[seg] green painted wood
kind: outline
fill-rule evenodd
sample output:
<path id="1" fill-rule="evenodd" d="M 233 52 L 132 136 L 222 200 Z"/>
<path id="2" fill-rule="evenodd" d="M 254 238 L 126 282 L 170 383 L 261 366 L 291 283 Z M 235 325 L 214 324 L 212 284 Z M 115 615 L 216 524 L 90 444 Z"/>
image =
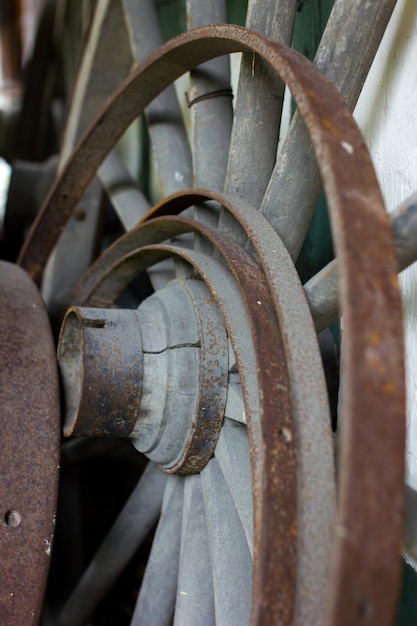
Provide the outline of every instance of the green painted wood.
<path id="1" fill-rule="evenodd" d="M 165 41 L 166 41 L 180 33 L 187 30 L 186 17 L 185 0 L 155 0 L 155 6 L 157 11 L 162 34 Z"/>
<path id="2" fill-rule="evenodd" d="M 245 25 L 247 5 L 248 4 L 247 0 L 228 0 L 227 4 L 228 6 L 228 21 L 231 23 L 240 25 L 244 26 Z"/>
<path id="3" fill-rule="evenodd" d="M 408 563 L 404 561 L 403 566 L 403 577 L 401 594 L 398 615 L 398 626 L 415 626 L 417 623 L 417 573 Z"/>
<path id="4" fill-rule="evenodd" d="M 322 192 L 318 203 L 304 244 L 299 256 L 296 266 L 303 283 L 313 276 L 334 257 L 330 227 L 325 197 Z M 313 59 L 335 0 L 299 0 L 295 23 L 293 41 L 293 47 L 309 59 Z"/>
<path id="5" fill-rule="evenodd" d="M 298 5 L 293 38 L 293 47 L 311 60 L 313 59 L 335 0 L 298 0 Z"/>

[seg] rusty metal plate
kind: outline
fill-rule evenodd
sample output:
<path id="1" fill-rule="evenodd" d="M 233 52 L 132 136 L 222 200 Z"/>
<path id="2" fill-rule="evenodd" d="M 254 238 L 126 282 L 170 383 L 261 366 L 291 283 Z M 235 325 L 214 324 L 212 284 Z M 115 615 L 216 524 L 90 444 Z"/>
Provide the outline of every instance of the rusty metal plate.
<path id="1" fill-rule="evenodd" d="M 13 264 L 0 262 L 0 332 L 1 336 L 0 351 L 0 416 L 1 444 L 0 467 L 0 621 L 9 626 L 35 625 L 39 622 L 51 553 L 54 530 L 58 478 L 60 437 L 59 430 L 59 391 L 55 349 L 47 315 L 37 288 L 24 271 Z"/>

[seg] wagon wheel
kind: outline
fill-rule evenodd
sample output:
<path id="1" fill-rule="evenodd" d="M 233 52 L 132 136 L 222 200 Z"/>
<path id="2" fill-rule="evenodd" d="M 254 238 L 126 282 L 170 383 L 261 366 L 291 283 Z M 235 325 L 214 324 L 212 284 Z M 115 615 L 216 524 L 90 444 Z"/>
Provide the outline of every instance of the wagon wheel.
<path id="1" fill-rule="evenodd" d="M 213 106 L 217 118 L 231 119 L 229 92 L 213 69 L 200 84 L 198 71 L 191 100 L 195 181 L 199 187 L 170 194 L 98 259 L 73 290 L 61 333 L 59 352 L 66 402 L 65 433 L 131 436 L 136 447 L 152 460 L 122 512 L 61 613 L 60 624 L 84 624 L 156 519 L 162 501 L 162 511 L 132 623 L 175 623 L 392 624 L 398 585 L 402 502 L 404 413 L 400 307 L 396 281 L 396 265 L 381 196 L 363 140 L 338 92 L 317 68 L 290 49 L 251 30 L 221 24 L 188 31 L 147 57 L 114 93 L 83 136 L 52 189 L 26 241 L 18 262 L 38 281 L 60 233 L 102 161 L 131 121 L 182 73 L 224 54 L 245 52 L 232 128 L 221 127 L 220 140 L 232 133 L 228 160 L 212 139 L 216 123 L 206 135 L 202 129 Z M 302 243 L 320 185 L 305 126 L 312 143 L 327 196 L 339 266 L 341 310 L 343 314 L 341 424 L 336 506 L 332 438 L 324 378 L 312 318 L 293 264 Z M 358 1 L 353 8 L 337 3 L 315 62 L 331 75 L 352 108 L 393 4 L 389 1 L 367 9 L 374 30 L 355 41 L 359 69 L 353 83 L 339 71 L 346 60 L 343 50 L 328 64 L 342 23 L 348 39 L 354 35 L 364 10 Z M 110 308 L 137 274 L 166 258 L 179 257 L 186 275 L 168 283 L 133 311 Z M 267 116 L 257 123 L 257 101 L 274 121 L 279 117 L 282 87 L 275 74 L 282 76 L 300 108 L 275 166 L 276 145 Z M 271 33 L 255 20 L 269 15 L 251 2 L 247 25 L 289 41 L 294 7 L 287 2 L 271 11 L 286 10 L 283 33 Z M 175 238 L 193 232 L 193 248 Z M 131 25 L 137 15 L 127 2 L 123 4 Z M 194 216 L 177 214 L 194 205 Z M 250 156 L 250 171 L 242 160 L 242 153 Z"/>

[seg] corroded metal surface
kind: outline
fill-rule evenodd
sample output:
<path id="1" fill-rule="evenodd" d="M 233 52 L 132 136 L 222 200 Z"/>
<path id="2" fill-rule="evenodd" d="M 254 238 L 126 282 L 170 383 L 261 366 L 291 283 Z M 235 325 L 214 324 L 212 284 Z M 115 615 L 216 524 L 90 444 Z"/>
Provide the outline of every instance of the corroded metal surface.
<path id="1" fill-rule="evenodd" d="M 63 322 L 58 349 L 58 357 L 65 396 L 66 412 L 64 426 L 64 435 L 131 437 L 135 446 L 168 473 L 190 474 L 200 472 L 212 456 L 223 421 L 228 381 L 228 346 L 226 330 L 216 306 L 208 291 L 200 281 L 176 281 L 143 302 L 138 311 L 71 307 Z"/>
<path id="2" fill-rule="evenodd" d="M 227 390 L 227 367 L 228 361 L 227 338 L 226 330 L 218 310 L 209 292 L 200 281 L 190 281 L 184 285 L 193 301 L 199 324 L 200 352 L 198 391 L 198 400 L 192 419 L 185 447 L 180 457 L 171 468 L 165 467 L 166 473 L 179 473 L 184 475 L 200 472 L 212 456 L 215 448 L 223 421 Z"/>
<path id="3" fill-rule="evenodd" d="M 64 428 L 64 435 L 128 437 L 134 426 L 141 397 L 142 365 L 142 348 L 138 321 L 134 311 L 83 309 L 73 307 L 67 312 L 62 328 L 58 350 L 58 356 L 65 395 L 66 413 Z"/>
<path id="4" fill-rule="evenodd" d="M 0 568 L 0 613 L 2 623 L 12 626 L 37 625 L 39 621 L 53 541 L 59 461 L 59 403 L 58 380 L 54 345 L 45 309 L 37 289 L 28 276 L 17 266 L 2 261 L 0 267 L 0 302 L 1 306 L 0 327 L 1 336 L 0 353 L 1 367 L 0 374 L 1 438 L 0 473 L 1 477 Z"/>
<path id="5" fill-rule="evenodd" d="M 200 232 L 207 236 L 227 261 L 232 276 L 217 262 L 203 255 L 168 245 L 151 245 L 136 249 L 121 258 L 109 271 L 107 284 L 99 299 L 108 306 L 119 291 L 139 272 L 151 264 L 169 256 L 178 255 L 192 264 L 207 283 L 222 313 L 235 352 L 244 391 L 251 445 L 255 510 L 255 575 L 258 582 L 253 600 L 254 623 L 291 622 L 294 608 L 297 532 L 297 481 L 294 428 L 291 409 L 290 389 L 285 360 L 285 352 L 277 325 L 274 305 L 263 272 L 249 254 L 237 244 L 224 235 L 202 226 Z M 234 280 L 238 286 L 237 301 L 232 295 L 236 287 Z"/>
<path id="6" fill-rule="evenodd" d="M 142 63 L 115 93 L 87 131 L 64 172 L 53 188 L 35 224 L 19 260 L 35 278 L 39 278 L 46 260 L 80 196 L 105 155 L 128 125 L 158 93 L 186 70 L 219 55 L 239 51 L 248 51 L 265 58 L 287 83 L 297 102 L 313 143 L 328 199 L 336 250 L 341 263 L 340 275 L 342 311 L 344 318 L 342 406 L 341 415 L 342 431 L 339 478 L 340 491 L 338 519 L 336 523 L 327 617 L 323 623 L 354 626 L 365 621 L 380 625 L 391 624 L 394 615 L 399 575 L 403 497 L 404 397 L 401 315 L 394 256 L 388 221 L 370 159 L 360 134 L 336 90 L 314 66 L 298 54 L 260 35 L 235 26 L 210 26 L 191 31 L 168 43 Z M 274 516 L 284 515 L 280 547 L 276 534 L 257 525 L 259 550 L 255 560 L 254 623 L 290 623 L 293 618 L 293 597 L 292 578 L 282 579 L 283 570 L 292 571 L 294 541 L 291 536 L 289 520 L 294 520 L 294 498 L 287 498 L 293 479 L 287 472 L 294 467 L 289 438 L 283 443 L 283 430 L 268 431 L 273 425 L 263 417 L 278 414 L 277 397 L 271 390 L 281 391 L 289 382 L 277 383 L 285 370 L 285 363 L 272 355 L 266 337 L 275 337 L 275 346 L 279 345 L 274 306 L 263 274 L 255 262 L 224 235 L 212 233 L 212 240 L 228 261 L 230 270 L 238 284 L 249 321 L 257 368 L 262 438 L 251 446 L 254 457 L 255 503 L 270 498 Z M 176 253 L 196 265 L 198 255 L 169 246 L 147 246 L 140 252 L 142 267 Z M 123 262 L 123 270 L 139 261 L 133 253 Z M 236 355 L 239 360 L 235 323 L 227 329 L 236 344 Z M 275 511 L 277 491 L 282 499 L 282 509 Z M 248 365 L 240 358 L 239 369 L 242 376 Z M 266 457 L 270 463 L 279 463 L 274 470 L 263 464 Z M 205 263 L 198 263 L 198 270 L 203 276 L 206 271 Z M 268 476 L 257 473 L 258 462 Z M 283 396 L 282 415 L 288 410 Z M 288 464 L 284 471 L 286 447 Z M 219 299 L 220 308 L 226 304 Z"/>
<path id="7" fill-rule="evenodd" d="M 325 386 L 316 339 L 301 285 L 288 254 L 270 225 L 253 207 L 245 206 L 239 199 L 209 191 L 193 189 L 168 198 L 158 204 L 150 215 L 159 215 L 177 213 L 196 203 L 214 200 L 227 209 L 244 229 L 256 250 L 268 279 L 269 287 L 275 303 L 276 315 L 280 320 L 286 337 L 285 350 L 290 372 L 291 390 L 294 405 L 298 467 L 298 507 L 299 523 L 297 565 L 297 593 L 299 600 L 296 606 L 296 614 L 300 622 L 319 623 L 322 617 L 328 579 L 331 542 L 331 527 L 334 520 L 335 494 L 332 441 Z M 76 300 L 108 306 L 116 295 L 142 267 L 136 262 L 123 265 L 123 258 L 151 241 L 158 243 L 172 235 L 178 234 L 182 223 L 184 232 L 192 228 L 216 244 L 211 232 L 197 223 L 182 217 L 153 217 L 121 238 L 96 261 L 74 294 Z M 270 522 L 279 536 L 273 515 Z M 268 524 L 266 515 L 261 524 Z M 316 505 L 319 500 L 322 504 L 318 510 Z"/>

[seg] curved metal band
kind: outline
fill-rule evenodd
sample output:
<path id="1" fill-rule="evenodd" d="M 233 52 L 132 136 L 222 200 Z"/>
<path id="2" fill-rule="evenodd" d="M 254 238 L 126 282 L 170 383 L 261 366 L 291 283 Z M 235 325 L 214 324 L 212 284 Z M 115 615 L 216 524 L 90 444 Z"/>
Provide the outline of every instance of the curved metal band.
<path id="1" fill-rule="evenodd" d="M 297 453 L 298 512 L 297 597 L 295 612 L 299 623 L 321 623 L 328 581 L 331 546 L 331 529 L 334 521 L 335 493 L 332 439 L 325 383 L 313 325 L 298 276 L 286 249 L 267 220 L 253 207 L 243 205 L 242 200 L 205 190 L 192 189 L 174 195 L 158 204 L 149 215 L 171 214 L 206 200 L 216 200 L 232 213 L 253 243 L 268 281 L 275 308 L 285 339 L 285 354 L 289 369 L 295 422 Z M 139 266 L 123 266 L 123 257 L 151 242 L 156 243 L 184 232 L 194 231 L 207 238 L 216 246 L 215 234 L 199 223 L 181 217 L 177 218 L 156 218 L 146 221 L 122 237 L 99 258 L 80 282 L 73 295 L 77 302 L 109 307 L 116 294 L 132 279 L 130 272 L 137 273 Z M 274 518 L 265 518 L 262 523 L 275 525 Z"/>
<path id="2" fill-rule="evenodd" d="M 56 183 L 35 223 L 20 257 L 20 262 L 35 278 L 39 278 L 45 263 L 80 196 L 107 153 L 130 123 L 159 92 L 188 69 L 217 56 L 235 51 L 250 51 L 263 57 L 284 79 L 296 100 L 313 142 L 328 199 L 337 254 L 340 261 L 341 296 L 344 325 L 343 432 L 341 458 L 339 521 L 336 527 L 333 572 L 331 581 L 328 622 L 349 626 L 362 623 L 365 616 L 373 615 L 374 623 L 389 625 L 395 613 L 396 591 L 400 573 L 400 557 L 403 493 L 405 414 L 401 308 L 397 284 L 396 267 L 388 221 L 372 165 L 363 140 L 351 116 L 334 87 L 311 63 L 293 51 L 258 34 L 236 26 L 218 25 L 199 28 L 179 36 L 150 56 L 121 85 L 86 132 L 62 176 Z"/>
<path id="3" fill-rule="evenodd" d="M 168 245 L 148 245 L 123 256 L 109 271 L 98 299 L 109 306 L 113 297 L 141 271 L 158 261 L 177 254 L 192 264 L 207 283 L 222 313 L 236 355 L 243 389 L 251 443 L 255 512 L 255 551 L 254 578 L 259 581 L 253 605 L 259 613 L 259 623 L 274 623 L 278 618 L 284 623 L 291 623 L 294 609 L 293 603 L 295 586 L 297 530 L 297 478 L 295 448 L 296 442 L 291 407 L 290 388 L 285 359 L 285 352 L 268 286 L 262 271 L 250 255 L 239 245 L 230 240 L 224 235 L 205 228 L 203 232 L 209 235 L 228 263 L 228 271 L 220 263 L 201 254 Z M 98 304 L 93 295 L 91 303 Z M 269 580 L 268 588 L 262 583 Z"/>

